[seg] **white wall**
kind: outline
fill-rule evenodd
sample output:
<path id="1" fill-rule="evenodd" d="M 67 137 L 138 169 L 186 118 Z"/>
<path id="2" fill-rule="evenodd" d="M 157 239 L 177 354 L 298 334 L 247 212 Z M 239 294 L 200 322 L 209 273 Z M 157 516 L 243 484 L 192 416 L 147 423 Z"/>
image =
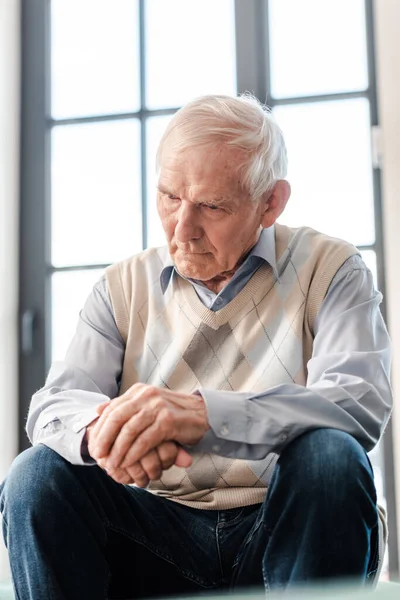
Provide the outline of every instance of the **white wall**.
<path id="1" fill-rule="evenodd" d="M 393 376 L 393 384 L 395 396 L 395 407 L 393 417 L 394 454 L 397 489 L 397 515 L 400 520 L 400 350 L 400 0 L 374 0 L 375 18 L 379 113 L 383 134 L 383 194 L 386 283 L 386 298 L 388 310 L 388 321 L 394 349 Z M 400 538 L 398 542 L 400 551 Z"/>
<path id="2" fill-rule="evenodd" d="M 17 285 L 18 263 L 18 166 L 19 140 L 19 45 L 20 24 L 19 20 L 20 0 L 0 0 L 0 481 L 4 478 L 9 466 L 17 452 L 17 320 L 18 294 Z M 0 582 L 8 574 L 8 562 L 0 535 Z"/>

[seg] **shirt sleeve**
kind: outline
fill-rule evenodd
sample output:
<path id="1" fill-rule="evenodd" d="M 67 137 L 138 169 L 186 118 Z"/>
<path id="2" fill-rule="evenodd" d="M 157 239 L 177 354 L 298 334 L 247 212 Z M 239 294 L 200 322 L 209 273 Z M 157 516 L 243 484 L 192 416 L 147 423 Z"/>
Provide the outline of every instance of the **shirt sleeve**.
<path id="1" fill-rule="evenodd" d="M 93 460 L 88 456 L 82 444 L 87 425 L 97 418 L 96 406 L 117 396 L 119 385 L 125 348 L 114 319 L 105 276 L 95 285 L 80 314 L 75 334 L 63 361 L 53 363 L 46 380 L 44 387 L 35 393 L 32 398 L 27 419 L 26 430 L 32 445 L 41 443 L 47 445 L 73 464 L 94 464 Z"/>
<path id="2" fill-rule="evenodd" d="M 389 418 L 392 406 L 392 395 L 390 384 L 391 347 L 389 337 L 379 308 L 383 295 L 375 289 L 372 275 L 360 257 L 356 256 L 347 260 L 337 273 L 332 282 L 316 318 L 314 329 L 315 334 L 312 357 L 307 365 L 308 377 L 306 387 L 292 383 L 278 385 L 257 394 L 203 389 L 198 390 L 204 399 L 207 407 L 210 429 L 201 441 L 191 449 L 200 452 L 215 452 L 226 457 L 259 460 L 271 452 L 279 453 L 287 444 L 306 431 L 317 428 L 335 428 L 352 434 L 368 452 L 377 444 Z"/>

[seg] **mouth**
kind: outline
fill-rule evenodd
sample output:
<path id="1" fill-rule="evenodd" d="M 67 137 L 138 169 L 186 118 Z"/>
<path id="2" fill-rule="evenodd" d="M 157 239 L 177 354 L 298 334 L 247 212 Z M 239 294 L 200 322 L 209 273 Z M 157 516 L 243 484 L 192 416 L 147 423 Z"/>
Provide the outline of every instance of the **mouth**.
<path id="1" fill-rule="evenodd" d="M 210 254 L 207 252 L 201 251 L 195 251 L 185 250 L 181 248 L 177 247 L 177 251 L 178 250 L 184 254 L 187 255 L 201 255 Z"/>

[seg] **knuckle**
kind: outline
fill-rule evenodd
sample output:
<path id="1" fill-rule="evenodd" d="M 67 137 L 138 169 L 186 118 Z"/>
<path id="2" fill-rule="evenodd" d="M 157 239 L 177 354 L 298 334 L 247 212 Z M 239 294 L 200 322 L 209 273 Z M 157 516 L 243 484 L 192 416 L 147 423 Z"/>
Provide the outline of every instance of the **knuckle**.
<path id="1" fill-rule="evenodd" d="M 166 433 L 170 432 L 173 428 L 175 424 L 175 422 L 174 417 L 172 413 L 168 408 L 165 408 L 160 411 L 158 420 L 158 424 L 162 432 Z"/>
<path id="2" fill-rule="evenodd" d="M 163 410 L 163 409 L 165 406 L 165 402 L 163 398 L 159 396 L 158 396 L 154 398 L 153 402 L 154 408 L 158 410 L 159 411 Z"/>
<path id="3" fill-rule="evenodd" d="M 164 442 L 159 446 L 158 451 L 158 452 L 160 459 L 163 463 L 174 459 L 178 451 L 176 444 L 173 442 L 167 441 L 169 442 Z"/>
<path id="4" fill-rule="evenodd" d="M 147 465 L 146 466 L 146 472 L 150 479 L 154 479 L 158 477 L 159 477 L 161 470 L 161 466 L 159 461 L 158 460 L 158 456 L 157 459 L 156 459 Z"/>
<path id="5" fill-rule="evenodd" d="M 124 437 L 128 438 L 129 442 L 131 439 L 135 434 L 137 428 L 133 422 L 129 421 L 123 426 L 122 430 Z"/>
<path id="6" fill-rule="evenodd" d="M 147 385 L 145 391 L 146 395 L 150 397 L 158 395 L 159 391 L 157 387 L 153 385 Z"/>
<path id="7" fill-rule="evenodd" d="M 126 472 L 121 476 L 120 483 L 126 484 L 131 483 L 132 480 L 128 472 Z"/>
<path id="8" fill-rule="evenodd" d="M 112 409 L 108 415 L 108 421 L 109 421 L 118 425 L 122 424 L 124 422 L 123 413 L 123 408 L 118 406 L 119 407 L 115 407 L 113 410 Z"/>
<path id="9" fill-rule="evenodd" d="M 158 455 L 156 451 L 151 451 L 140 461 L 142 467 L 147 474 L 151 479 L 155 478 L 160 473 L 161 467 L 160 461 Z"/>
<path id="10" fill-rule="evenodd" d="M 172 412 L 168 406 L 163 406 L 160 411 L 159 416 L 161 421 L 170 423 L 173 419 L 173 415 Z"/>
<path id="11" fill-rule="evenodd" d="M 155 480 L 159 478 L 161 474 L 161 469 L 157 466 L 158 467 L 153 467 L 146 470 L 148 476 L 150 480 Z"/>
<path id="12" fill-rule="evenodd" d="M 144 405 L 140 410 L 138 414 L 138 417 L 145 422 L 146 422 L 151 419 L 154 413 L 153 408 L 153 407 L 148 405 Z"/>
<path id="13" fill-rule="evenodd" d="M 145 475 L 145 473 L 140 463 L 136 463 L 129 468 L 129 472 L 135 479 L 138 478 L 143 478 Z"/>
<path id="14" fill-rule="evenodd" d="M 130 469 L 129 468 L 129 472 L 134 482 L 140 487 L 145 487 L 148 485 L 149 481 L 149 480 L 145 473 L 144 472 L 142 476 L 137 476 L 132 474 Z"/>
<path id="15" fill-rule="evenodd" d="M 119 483 L 123 483 L 125 474 L 122 470 L 112 470 L 107 473 L 113 478 L 113 479 Z"/>

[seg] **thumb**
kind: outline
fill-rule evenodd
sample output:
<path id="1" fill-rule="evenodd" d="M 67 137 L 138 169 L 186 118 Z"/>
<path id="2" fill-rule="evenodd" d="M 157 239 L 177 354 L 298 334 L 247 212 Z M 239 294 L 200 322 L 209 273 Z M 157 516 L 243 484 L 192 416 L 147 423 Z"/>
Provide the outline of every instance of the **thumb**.
<path id="1" fill-rule="evenodd" d="M 175 465 L 179 467 L 188 468 L 192 463 L 192 458 L 188 452 L 182 448 L 180 448 L 179 447 L 177 456 L 175 460 Z"/>

